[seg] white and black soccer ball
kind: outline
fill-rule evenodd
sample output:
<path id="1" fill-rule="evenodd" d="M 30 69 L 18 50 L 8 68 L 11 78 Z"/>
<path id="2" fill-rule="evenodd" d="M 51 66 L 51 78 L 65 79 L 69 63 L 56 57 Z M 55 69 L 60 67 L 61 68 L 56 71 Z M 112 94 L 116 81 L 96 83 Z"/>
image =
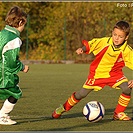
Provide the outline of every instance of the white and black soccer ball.
<path id="1" fill-rule="evenodd" d="M 83 114 L 88 121 L 91 122 L 97 122 L 101 120 L 104 116 L 105 112 L 105 108 L 104 107 L 100 102 L 96 101 L 92 101 L 88 102 L 84 107 L 83 110 Z"/>

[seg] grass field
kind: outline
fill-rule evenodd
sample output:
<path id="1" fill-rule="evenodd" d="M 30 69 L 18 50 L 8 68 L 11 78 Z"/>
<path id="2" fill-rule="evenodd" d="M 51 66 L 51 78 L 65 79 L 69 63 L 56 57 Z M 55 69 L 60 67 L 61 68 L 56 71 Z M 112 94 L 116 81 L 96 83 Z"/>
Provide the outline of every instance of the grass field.
<path id="1" fill-rule="evenodd" d="M 44 64 L 40 65 L 36 64 L 32 64 L 30 67 L 30 71 L 26 74 L 21 72 L 19 73 L 20 79 L 20 86 L 23 92 L 23 95 L 16 105 L 12 113 L 10 114 L 12 119 L 16 120 L 18 123 L 17 125 L 9 126 L 0 126 L 0 131 L 133 131 L 133 121 L 112 121 L 113 112 L 117 103 L 118 98 L 121 93 L 121 90 L 117 90 L 107 87 L 102 90 L 97 92 L 93 92 L 84 99 L 83 99 L 74 107 L 68 112 L 64 113 L 60 119 L 51 119 L 51 115 L 55 108 L 66 101 L 69 96 L 75 91 L 79 90 L 82 86 L 86 79 L 88 74 L 89 64 Z M 91 123 L 86 120 L 82 114 L 82 110 L 84 105 L 91 100 L 95 100 L 99 101 L 104 105 L 105 109 L 105 115 L 103 120 L 96 123 Z M 132 116 L 133 104 L 132 98 L 126 112 L 130 116 Z M 130 78 L 128 79 L 133 79 L 133 74 L 131 70 L 124 68 L 125 75 Z M 2 105 L 3 101 L 0 101 L 0 105 Z"/>

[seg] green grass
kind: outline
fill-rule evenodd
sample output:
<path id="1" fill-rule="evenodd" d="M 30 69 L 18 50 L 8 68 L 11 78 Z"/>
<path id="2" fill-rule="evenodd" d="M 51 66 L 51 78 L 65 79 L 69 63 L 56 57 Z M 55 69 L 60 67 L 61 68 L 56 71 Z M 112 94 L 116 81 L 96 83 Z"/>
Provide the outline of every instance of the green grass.
<path id="1" fill-rule="evenodd" d="M 0 126 L 0 131 L 133 131 L 133 121 L 112 121 L 113 112 L 117 103 L 118 98 L 121 93 L 121 90 L 117 90 L 107 87 L 100 91 L 91 93 L 84 99 L 83 99 L 74 107 L 68 112 L 64 113 L 60 119 L 51 119 L 51 115 L 55 108 L 64 103 L 67 99 L 73 92 L 78 90 L 81 88 L 87 77 L 89 68 L 89 65 L 85 64 L 44 64 L 40 65 L 34 64 L 36 65 L 30 65 L 30 70 L 28 74 L 20 72 L 19 74 L 20 78 L 20 86 L 23 92 L 23 96 L 22 97 L 15 106 L 15 107 L 11 114 L 10 114 L 12 119 L 17 121 L 19 124 L 12 126 Z M 104 105 L 105 109 L 105 114 L 104 119 L 96 123 L 91 123 L 86 120 L 82 114 L 82 110 L 84 105 L 91 100 L 95 100 L 99 101 Z M 133 103 L 132 99 L 126 111 L 130 117 L 132 115 Z M 128 69 L 124 69 L 125 74 L 129 79 L 133 79 L 132 71 Z M 3 102 L 4 101 L 0 101 L 1 107 Z"/>

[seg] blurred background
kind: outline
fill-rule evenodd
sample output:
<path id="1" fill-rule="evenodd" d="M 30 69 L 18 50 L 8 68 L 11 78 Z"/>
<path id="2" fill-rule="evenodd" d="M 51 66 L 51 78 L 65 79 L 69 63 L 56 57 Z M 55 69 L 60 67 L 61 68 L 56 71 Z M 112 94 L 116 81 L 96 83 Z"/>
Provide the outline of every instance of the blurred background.
<path id="1" fill-rule="evenodd" d="M 27 12 L 28 16 L 28 20 L 26 26 L 24 30 L 21 34 L 21 37 L 23 44 L 21 48 L 20 59 L 24 61 L 37 61 L 59 63 L 63 61 L 85 62 L 85 63 L 91 61 L 92 59 L 91 55 L 76 55 L 75 50 L 82 45 L 81 41 L 84 39 L 88 41 L 96 37 L 97 38 L 107 36 L 111 36 L 111 34 L 113 27 L 118 21 L 123 20 L 127 21 L 131 27 L 130 38 L 129 36 L 128 44 L 133 48 L 133 4 L 130 2 L 0 2 L 0 30 L 4 28 L 5 24 L 4 20 L 8 11 L 12 6 L 16 5 L 21 7 Z"/>

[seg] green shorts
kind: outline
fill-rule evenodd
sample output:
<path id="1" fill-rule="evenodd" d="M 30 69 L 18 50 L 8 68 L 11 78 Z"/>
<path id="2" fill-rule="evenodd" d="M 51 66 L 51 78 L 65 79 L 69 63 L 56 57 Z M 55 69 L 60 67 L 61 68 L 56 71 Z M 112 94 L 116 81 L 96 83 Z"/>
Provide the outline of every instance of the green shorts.
<path id="1" fill-rule="evenodd" d="M 19 99 L 22 95 L 22 92 L 20 88 L 18 87 L 20 86 L 17 86 L 13 88 L 4 89 L 0 89 L 0 99 L 3 100 L 7 99 L 11 96 L 15 98 L 15 99 Z"/>

